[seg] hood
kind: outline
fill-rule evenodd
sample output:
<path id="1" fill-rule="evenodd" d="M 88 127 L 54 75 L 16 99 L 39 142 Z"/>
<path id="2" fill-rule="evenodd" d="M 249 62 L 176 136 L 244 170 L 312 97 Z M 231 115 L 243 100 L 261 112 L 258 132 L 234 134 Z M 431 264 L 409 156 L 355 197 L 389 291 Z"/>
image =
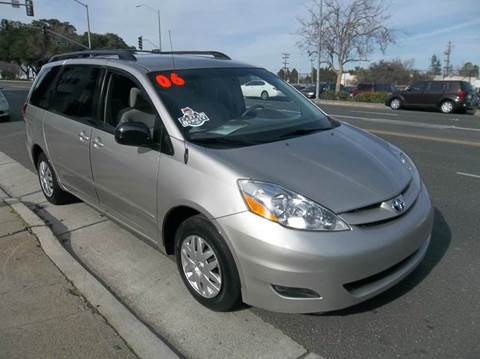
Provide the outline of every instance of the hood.
<path id="1" fill-rule="evenodd" d="M 411 178 L 411 174 L 400 162 L 398 158 L 384 141 L 363 131 L 348 125 L 343 124 L 331 130 L 271 143 L 247 147 L 224 150 L 212 150 L 211 154 L 238 173 L 242 174 L 247 178 L 274 183 L 304 196 L 338 213 L 344 212 L 378 203 L 394 197 L 404 190 Z"/>

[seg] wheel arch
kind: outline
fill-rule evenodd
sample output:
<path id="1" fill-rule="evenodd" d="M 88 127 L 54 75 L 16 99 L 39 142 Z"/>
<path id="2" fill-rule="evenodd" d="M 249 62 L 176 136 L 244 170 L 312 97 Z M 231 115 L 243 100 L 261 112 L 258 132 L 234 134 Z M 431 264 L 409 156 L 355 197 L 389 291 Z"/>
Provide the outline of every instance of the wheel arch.
<path id="1" fill-rule="evenodd" d="M 41 147 L 40 145 L 36 144 L 34 144 L 31 149 L 31 158 L 33 163 L 35 167 L 37 166 L 38 158 L 41 153 L 46 153 Z"/>

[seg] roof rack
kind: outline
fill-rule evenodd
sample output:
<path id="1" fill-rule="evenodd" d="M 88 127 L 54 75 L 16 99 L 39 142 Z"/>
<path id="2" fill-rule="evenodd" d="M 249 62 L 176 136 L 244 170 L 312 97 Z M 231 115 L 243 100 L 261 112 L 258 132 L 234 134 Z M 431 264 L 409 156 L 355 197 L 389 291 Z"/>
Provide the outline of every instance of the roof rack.
<path id="1" fill-rule="evenodd" d="M 68 59 L 83 58 L 101 56 L 118 56 L 119 59 L 123 60 L 136 61 L 134 54 L 133 56 L 134 51 L 127 49 L 120 49 L 116 50 L 90 50 L 74 52 L 66 53 L 58 55 L 55 55 L 50 58 L 49 62 L 64 60 Z"/>
<path id="2" fill-rule="evenodd" d="M 138 59 L 133 55 L 136 53 L 146 53 L 166 55 L 208 55 L 214 57 L 215 59 L 232 60 L 229 56 L 221 52 L 215 51 L 175 51 L 163 52 L 156 50 L 151 51 L 130 49 L 117 49 L 115 50 L 90 50 L 73 52 L 55 55 L 50 58 L 48 62 L 52 62 L 57 61 L 70 59 L 95 57 L 100 56 L 119 56 L 117 57 L 122 60 L 135 61 Z"/>
<path id="3" fill-rule="evenodd" d="M 221 52 L 217 51 L 166 51 L 168 52 L 161 51 L 163 52 L 157 51 L 153 51 L 151 52 L 156 54 L 175 55 L 208 55 L 212 56 L 216 59 L 231 60 L 231 58 L 227 55 Z"/>

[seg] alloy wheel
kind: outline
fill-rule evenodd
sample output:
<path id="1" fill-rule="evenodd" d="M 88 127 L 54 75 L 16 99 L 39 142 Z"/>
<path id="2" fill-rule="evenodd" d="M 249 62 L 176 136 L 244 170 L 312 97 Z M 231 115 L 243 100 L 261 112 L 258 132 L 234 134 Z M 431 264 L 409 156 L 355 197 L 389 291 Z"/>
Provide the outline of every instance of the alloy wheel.
<path id="1" fill-rule="evenodd" d="M 214 251 L 210 245 L 201 237 L 197 235 L 191 235 L 185 238 L 181 246 L 181 260 L 184 275 L 191 287 L 204 298 L 214 298 L 220 293 L 222 286 L 222 274 L 220 264 Z"/>
<path id="2" fill-rule="evenodd" d="M 53 186 L 53 177 L 50 168 L 46 162 L 42 161 L 41 161 L 39 165 L 39 171 L 40 183 L 43 190 L 46 196 L 50 197 L 53 196 L 54 189 Z"/>

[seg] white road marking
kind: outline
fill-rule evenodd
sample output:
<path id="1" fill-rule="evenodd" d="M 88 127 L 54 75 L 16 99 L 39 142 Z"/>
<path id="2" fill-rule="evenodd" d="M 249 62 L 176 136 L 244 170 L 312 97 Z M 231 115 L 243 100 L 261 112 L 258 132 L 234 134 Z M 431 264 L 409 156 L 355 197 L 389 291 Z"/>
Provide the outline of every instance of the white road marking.
<path id="1" fill-rule="evenodd" d="M 469 177 L 476 178 L 480 179 L 480 175 L 473 174 L 461 172 L 457 172 L 458 175 Z"/>
<path id="2" fill-rule="evenodd" d="M 399 116 L 399 114 L 391 113 L 385 113 L 370 111 L 353 110 L 350 112 L 357 113 L 375 114 L 378 115 L 395 116 Z"/>
<path id="3" fill-rule="evenodd" d="M 480 128 L 475 128 L 461 127 L 453 125 L 429 124 L 430 123 L 416 122 L 406 121 L 381 118 L 374 118 L 354 116 L 343 115 L 337 114 L 329 114 L 336 117 L 361 120 L 363 121 L 380 123 L 394 125 L 414 127 L 421 128 L 428 128 L 442 130 L 449 129 L 467 131 L 480 132 Z"/>

